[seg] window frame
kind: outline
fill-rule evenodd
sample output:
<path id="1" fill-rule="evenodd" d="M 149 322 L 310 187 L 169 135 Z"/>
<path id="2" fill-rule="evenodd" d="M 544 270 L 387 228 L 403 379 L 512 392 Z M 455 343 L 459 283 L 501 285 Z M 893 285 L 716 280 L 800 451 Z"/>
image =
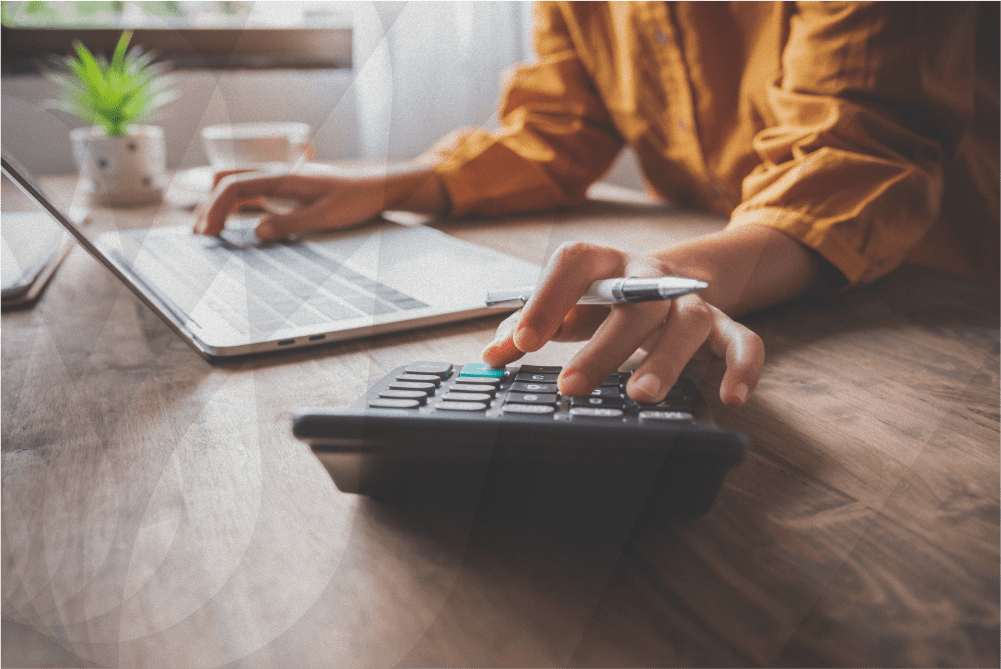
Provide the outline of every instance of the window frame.
<path id="1" fill-rule="evenodd" d="M 315 28 L 137 28 L 133 30 L 132 43 L 157 54 L 159 58 L 170 61 L 175 69 L 272 69 L 276 68 L 323 69 L 352 68 L 352 28 L 348 25 Z M 2 70 L 4 74 L 34 73 L 51 64 L 54 56 L 58 58 L 74 52 L 73 43 L 79 40 L 93 52 L 110 58 L 123 28 L 57 28 L 11 27 L 4 25 L 0 29 L 0 50 L 2 54 Z"/>

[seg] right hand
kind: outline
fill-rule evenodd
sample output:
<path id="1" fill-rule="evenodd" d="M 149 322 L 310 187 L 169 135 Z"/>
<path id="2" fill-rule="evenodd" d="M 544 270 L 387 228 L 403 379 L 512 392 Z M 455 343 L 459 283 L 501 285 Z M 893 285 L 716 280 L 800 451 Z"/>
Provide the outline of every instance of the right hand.
<path id="1" fill-rule="evenodd" d="M 376 218 L 387 206 L 387 182 L 391 180 L 385 176 L 365 177 L 316 173 L 265 174 L 257 172 L 229 173 L 219 179 L 208 202 L 200 209 L 194 231 L 199 234 L 217 235 L 223 230 L 227 216 L 248 203 L 269 198 L 292 199 L 298 205 L 288 213 L 272 213 L 262 218 L 255 231 L 260 240 L 270 241 L 305 232 L 354 226 Z"/>
<path id="2" fill-rule="evenodd" d="M 523 309 L 499 324 L 497 337 L 483 352 L 483 361 L 492 366 L 505 366 L 551 341 L 588 341 L 565 366 L 558 380 L 560 392 L 567 396 L 588 395 L 637 350 L 644 350 L 644 357 L 627 384 L 627 395 L 639 402 L 660 402 L 677 380 L 684 366 L 703 344 L 727 363 L 720 387 L 720 399 L 729 406 L 742 406 L 758 383 L 765 355 L 761 338 L 694 293 L 671 300 L 601 307 L 576 304 L 592 281 L 619 276 L 647 277 L 672 275 L 699 276 L 674 265 L 667 255 L 662 259 L 584 243 L 564 244 L 549 260 L 538 285 Z"/>

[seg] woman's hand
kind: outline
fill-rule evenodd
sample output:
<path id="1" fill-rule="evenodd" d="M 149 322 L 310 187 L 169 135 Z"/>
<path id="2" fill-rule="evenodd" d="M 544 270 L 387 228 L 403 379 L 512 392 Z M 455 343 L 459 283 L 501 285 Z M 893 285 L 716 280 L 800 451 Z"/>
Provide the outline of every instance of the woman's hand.
<path id="1" fill-rule="evenodd" d="M 273 210 L 261 220 L 256 229 L 258 238 L 268 241 L 306 232 L 351 227 L 371 220 L 387 209 L 403 210 L 436 215 L 446 209 L 447 197 L 439 181 L 427 167 L 414 165 L 390 173 L 386 170 L 360 169 L 349 170 L 316 166 L 306 172 L 271 174 L 255 172 L 231 173 L 219 179 L 209 200 L 200 210 L 194 231 L 201 234 L 217 235 L 224 229 L 226 218 L 233 212 L 251 202 L 259 204 L 274 198 L 294 201 L 296 206 L 289 211 L 278 213 Z"/>
<path id="2" fill-rule="evenodd" d="M 630 397 L 639 402 L 657 402 L 663 399 L 692 355 L 704 344 L 728 363 L 719 394 L 725 404 L 740 407 L 757 384 L 764 359 L 764 349 L 760 338 L 694 293 L 670 301 L 615 305 L 608 307 L 575 304 L 594 280 L 623 276 L 649 277 L 681 274 L 657 258 L 581 243 L 563 245 L 552 257 L 536 290 L 524 308 L 501 323 L 497 337 L 483 353 L 484 362 L 497 366 L 505 365 L 541 347 L 546 341 L 589 341 L 564 368 L 559 379 L 560 391 L 566 395 L 587 395 L 649 340 L 646 356 L 630 378 L 626 388 Z"/>

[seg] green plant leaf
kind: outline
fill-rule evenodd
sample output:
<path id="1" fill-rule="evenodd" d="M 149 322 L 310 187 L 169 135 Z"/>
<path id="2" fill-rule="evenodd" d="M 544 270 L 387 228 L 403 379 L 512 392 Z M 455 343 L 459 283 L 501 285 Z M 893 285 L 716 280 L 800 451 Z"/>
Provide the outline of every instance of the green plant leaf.
<path id="1" fill-rule="evenodd" d="M 82 64 L 82 73 L 84 82 L 98 93 L 102 93 L 104 89 L 104 82 L 103 69 L 100 64 L 87 48 L 79 41 L 74 45 L 78 55 L 80 63 Z"/>
<path id="2" fill-rule="evenodd" d="M 129 42 L 131 41 L 132 35 L 132 31 L 126 30 L 122 34 L 118 42 L 112 59 L 111 68 L 113 70 L 123 71 L 125 58 Z"/>
<path id="3" fill-rule="evenodd" d="M 124 31 L 117 44 L 110 63 L 102 57 L 95 57 L 81 42 L 74 43 L 76 57 L 70 56 L 63 61 L 66 73 L 49 71 L 48 76 L 62 90 L 59 99 L 52 102 L 51 107 L 65 111 L 103 128 L 108 135 L 124 135 L 131 125 L 146 120 L 155 109 L 179 97 L 178 93 L 170 87 L 170 79 L 165 74 L 168 68 L 167 64 L 154 62 L 154 54 L 143 51 L 138 45 L 128 48 L 132 35 L 131 31 Z"/>

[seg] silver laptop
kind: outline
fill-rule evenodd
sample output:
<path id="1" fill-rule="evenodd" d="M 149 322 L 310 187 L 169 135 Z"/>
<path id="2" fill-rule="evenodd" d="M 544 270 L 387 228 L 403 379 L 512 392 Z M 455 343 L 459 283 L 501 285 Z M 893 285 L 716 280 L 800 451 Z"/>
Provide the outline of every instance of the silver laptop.
<path id="1" fill-rule="evenodd" d="M 21 164 L 4 151 L 2 171 L 69 232 L 198 352 L 210 359 L 285 350 L 473 318 L 498 312 L 484 305 L 487 291 L 534 284 L 541 270 L 537 265 L 464 241 L 423 225 L 405 226 L 385 221 L 347 231 L 317 235 L 283 243 L 263 244 L 256 239 L 251 225 L 231 225 L 219 238 L 194 234 L 188 226 L 107 232 L 90 241 L 78 225 L 47 198 Z"/>

